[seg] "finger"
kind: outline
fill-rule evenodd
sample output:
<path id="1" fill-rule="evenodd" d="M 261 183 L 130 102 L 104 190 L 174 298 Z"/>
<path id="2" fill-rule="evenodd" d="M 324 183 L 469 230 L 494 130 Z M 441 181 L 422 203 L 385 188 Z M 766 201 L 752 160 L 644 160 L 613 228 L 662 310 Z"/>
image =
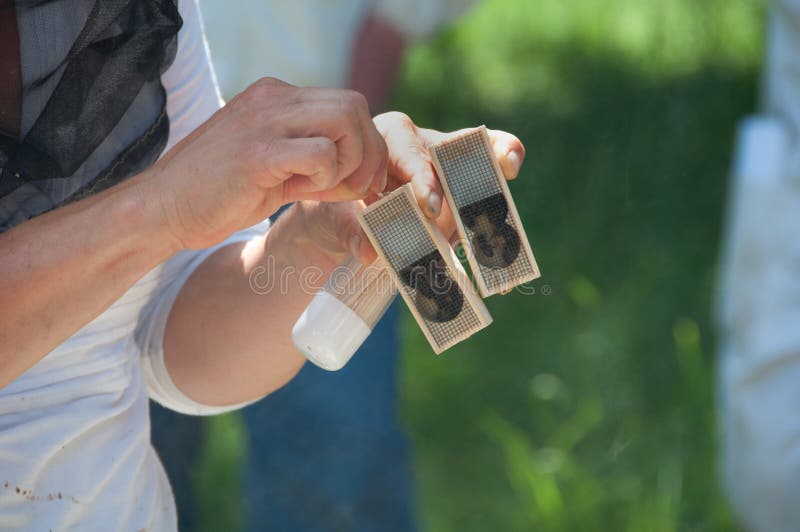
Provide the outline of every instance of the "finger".
<path id="1" fill-rule="evenodd" d="M 359 228 L 359 232 L 357 238 L 355 246 L 351 248 L 354 256 L 358 257 L 362 264 L 368 265 L 373 263 L 378 257 L 378 255 L 371 243 L 371 242 L 364 232 L 363 229 Z"/>
<path id="2" fill-rule="evenodd" d="M 488 130 L 493 151 L 499 162 L 500 166 L 505 178 L 509 180 L 515 179 L 518 175 L 525 157 L 525 150 L 524 146 L 516 136 L 501 130 Z M 447 133 L 443 133 L 435 130 L 418 128 L 419 135 L 427 146 L 431 146 L 452 138 L 459 136 L 472 130 L 471 128 L 463 129 Z"/>
<path id="3" fill-rule="evenodd" d="M 350 208 L 341 213 L 346 218 L 342 226 L 346 229 L 345 237 L 348 245 L 347 249 L 365 265 L 371 264 L 377 259 L 377 254 L 369 239 L 366 235 L 358 221 L 358 215 L 366 206 L 363 201 L 352 201 L 345 204 Z"/>
<path id="4" fill-rule="evenodd" d="M 499 162 L 505 178 L 508 180 L 513 180 L 518 176 L 520 169 L 525 158 L 525 148 L 521 141 L 515 136 L 507 132 L 496 130 L 489 130 L 493 151 Z"/>
<path id="5" fill-rule="evenodd" d="M 372 205 L 370 204 L 374 203 L 380 199 L 381 199 L 381 196 L 377 194 L 371 194 L 362 199 L 366 206 Z"/>
<path id="6" fill-rule="evenodd" d="M 340 182 L 355 172 L 362 164 L 364 152 L 364 143 L 361 119 L 358 110 L 342 96 L 329 99 L 299 101 L 292 104 L 284 121 L 286 125 L 286 133 L 288 137 L 300 138 L 309 137 L 326 137 L 335 143 L 337 148 L 337 164 L 336 183 Z"/>
<path id="7" fill-rule="evenodd" d="M 408 118 L 401 114 L 401 118 L 392 122 L 392 127 L 388 127 L 384 132 L 384 137 L 389 151 L 388 170 L 393 179 L 401 184 L 410 182 L 416 197 L 423 212 L 430 218 L 435 219 L 440 214 L 442 206 L 443 191 L 433 168 L 431 157 L 421 138 L 417 134 L 416 127 Z"/>
<path id="8" fill-rule="evenodd" d="M 263 77 L 254 82 L 227 102 L 228 105 L 232 104 L 243 98 L 247 97 L 254 92 L 260 92 L 269 91 L 270 89 L 279 88 L 294 87 L 294 86 L 277 78 L 267 77 Z"/>
<path id="9" fill-rule="evenodd" d="M 366 98 L 359 92 L 348 90 L 317 88 L 307 88 L 302 91 L 299 101 L 313 106 L 320 102 L 327 102 L 343 113 L 344 117 L 356 122 L 359 127 L 362 153 L 358 163 L 358 167 L 354 169 L 343 162 L 343 172 L 351 171 L 345 177 L 350 187 L 363 196 L 367 191 L 379 188 L 380 178 L 375 169 L 381 167 L 381 160 L 386 158 L 385 142 L 373 123 Z"/>
<path id="10" fill-rule="evenodd" d="M 353 174 L 346 179 L 347 184 L 354 190 L 358 191 L 362 197 L 371 191 L 377 193 L 382 192 L 386 185 L 387 177 L 387 165 L 388 153 L 386 143 L 373 123 L 366 106 L 359 106 L 359 114 L 361 118 L 364 147 L 362 164 Z"/>
<path id="11" fill-rule="evenodd" d="M 254 82 L 254 85 L 262 85 L 266 87 L 294 87 L 294 85 L 274 77 L 263 77 Z"/>
<path id="12" fill-rule="evenodd" d="M 317 190 L 315 186 L 306 176 L 294 175 L 284 183 L 284 203 L 306 200 L 329 203 L 334 202 L 352 201 L 360 199 L 362 196 L 344 183 L 341 183 L 331 188 L 323 190 Z"/>
<path id="13" fill-rule="evenodd" d="M 450 240 L 457 238 L 456 231 L 456 223 L 454 215 L 447 202 L 443 202 L 441 212 L 439 216 L 436 220 L 436 223 L 443 235 Z"/>
<path id="14" fill-rule="evenodd" d="M 337 173 L 338 150 L 336 144 L 326 137 L 277 139 L 271 143 L 262 156 L 262 164 L 266 170 L 263 185 L 270 187 L 294 177 L 301 177 L 305 178 L 309 191 L 328 189 L 336 183 Z"/>
<path id="15" fill-rule="evenodd" d="M 377 256 L 375 251 L 360 225 L 358 221 L 358 214 L 366 207 L 362 201 L 350 201 L 333 204 L 323 204 L 329 213 L 327 223 L 334 227 L 340 249 L 350 253 L 364 264 L 371 264 Z"/>
<path id="16" fill-rule="evenodd" d="M 375 152 L 378 159 L 378 166 L 373 180 L 373 184 L 370 188 L 371 191 L 378 194 L 383 193 L 388 183 L 388 149 L 385 140 L 375 126 L 368 112 L 365 117 L 369 126 L 368 130 L 373 143 Z"/>

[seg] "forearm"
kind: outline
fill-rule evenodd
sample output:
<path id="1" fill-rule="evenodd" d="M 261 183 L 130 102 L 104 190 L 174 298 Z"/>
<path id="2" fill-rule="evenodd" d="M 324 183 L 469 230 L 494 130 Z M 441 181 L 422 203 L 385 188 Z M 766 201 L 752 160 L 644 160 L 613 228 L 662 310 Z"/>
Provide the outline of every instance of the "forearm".
<path id="1" fill-rule="evenodd" d="M 322 250 L 313 243 L 299 204 L 284 213 L 265 236 L 245 244 L 234 244 L 221 249 L 208 258 L 191 276 L 175 301 L 168 320 L 164 338 L 165 363 L 171 378 L 179 389 L 191 399 L 201 404 L 213 406 L 231 405 L 258 398 L 282 386 L 298 372 L 305 360 L 292 343 L 291 330 L 296 320 L 311 300 L 316 290 L 345 256 Z"/>
<path id="2" fill-rule="evenodd" d="M 65 340 L 104 311 L 145 273 L 170 256 L 174 247 L 159 223 L 159 206 L 147 192 L 151 176 L 143 174 L 126 183 L 90 198 L 47 213 L 22 224 L 0 235 L 0 387 L 5 386 L 36 363 Z"/>
<path id="3" fill-rule="evenodd" d="M 141 277 L 179 249 L 203 249 L 218 243 L 230 235 L 269 216 L 283 203 L 312 198 L 334 202 L 378 190 L 385 177 L 386 146 L 371 120 L 364 98 L 355 92 L 320 89 L 301 89 L 273 79 L 263 79 L 251 86 L 176 145 L 149 170 L 95 196 L 41 216 L 0 235 L 0 386 L 6 385 L 107 308 Z"/>

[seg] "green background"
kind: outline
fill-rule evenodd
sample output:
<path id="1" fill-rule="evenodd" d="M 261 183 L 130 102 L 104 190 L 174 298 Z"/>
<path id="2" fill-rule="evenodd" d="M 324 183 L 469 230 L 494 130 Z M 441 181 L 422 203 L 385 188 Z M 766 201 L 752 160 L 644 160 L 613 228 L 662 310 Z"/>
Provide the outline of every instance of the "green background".
<path id="1" fill-rule="evenodd" d="M 401 417 L 412 441 L 420 521 L 425 531 L 612 531 L 735 530 L 718 478 L 714 397 L 714 289 L 732 146 L 737 121 L 756 110 L 757 84 L 763 49 L 764 4 L 754 0 L 486 0 L 438 38 L 415 46 L 408 57 L 391 107 L 407 112 L 421 125 L 445 130 L 480 124 L 517 133 L 528 149 L 521 177 L 510 185 L 543 273 L 533 295 L 513 294 L 486 300 L 495 321 L 489 329 L 436 358 L 407 311 L 403 318 Z M 229 415 L 211 419 L 201 467 L 194 473 L 206 530 L 234 529 L 241 521 L 238 486 L 244 442 L 240 417 Z"/>

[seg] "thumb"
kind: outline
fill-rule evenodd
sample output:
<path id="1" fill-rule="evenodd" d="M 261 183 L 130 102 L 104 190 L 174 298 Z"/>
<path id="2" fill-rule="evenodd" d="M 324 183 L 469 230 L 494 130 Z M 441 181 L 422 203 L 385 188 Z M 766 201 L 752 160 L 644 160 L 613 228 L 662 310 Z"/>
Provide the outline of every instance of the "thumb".
<path id="1" fill-rule="evenodd" d="M 271 187 L 283 182 L 292 181 L 298 192 L 307 192 L 323 190 L 333 187 L 337 182 L 338 165 L 336 143 L 325 137 L 312 137 L 308 138 L 284 138 L 273 141 L 263 155 L 262 163 L 264 167 L 262 186 Z"/>
<path id="2" fill-rule="evenodd" d="M 371 264 L 377 256 L 369 240 L 358 222 L 358 214 L 366 207 L 361 200 L 331 203 L 309 202 L 298 203 L 306 212 L 305 230 L 314 243 L 332 257 L 348 253 L 357 258 L 364 264 Z"/>
<path id="3" fill-rule="evenodd" d="M 361 228 L 359 230 L 351 246 L 352 247 L 354 256 L 358 257 L 361 262 L 366 265 L 372 264 L 378 258 L 378 254 Z"/>
<path id="4" fill-rule="evenodd" d="M 339 215 L 341 217 L 339 225 L 340 229 L 340 242 L 352 255 L 360 260 L 362 264 L 368 265 L 374 262 L 377 258 L 377 254 L 369 239 L 358 221 L 358 214 L 365 208 L 365 204 L 359 200 L 344 203 Z"/>

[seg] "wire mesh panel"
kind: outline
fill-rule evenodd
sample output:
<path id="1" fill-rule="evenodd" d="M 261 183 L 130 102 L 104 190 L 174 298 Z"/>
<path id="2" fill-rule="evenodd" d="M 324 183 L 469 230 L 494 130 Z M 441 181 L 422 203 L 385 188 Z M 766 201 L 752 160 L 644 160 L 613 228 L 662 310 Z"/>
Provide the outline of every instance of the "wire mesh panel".
<path id="1" fill-rule="evenodd" d="M 420 210 L 408 185 L 399 189 L 368 208 L 361 216 L 362 225 L 378 251 L 398 278 L 400 291 L 436 352 L 440 352 L 471 335 L 488 324 L 488 313 L 479 298 L 473 292 L 471 286 L 460 266 L 455 264 L 447 249 L 442 249 L 442 245 L 432 237 L 431 231 L 439 231 L 431 227 Z"/>
<path id="2" fill-rule="evenodd" d="M 444 189 L 453 210 L 458 216 L 458 227 L 470 262 L 482 293 L 487 296 L 510 288 L 539 277 L 539 271 L 510 193 L 494 156 L 486 127 L 481 127 L 432 147 L 432 155 Z"/>

